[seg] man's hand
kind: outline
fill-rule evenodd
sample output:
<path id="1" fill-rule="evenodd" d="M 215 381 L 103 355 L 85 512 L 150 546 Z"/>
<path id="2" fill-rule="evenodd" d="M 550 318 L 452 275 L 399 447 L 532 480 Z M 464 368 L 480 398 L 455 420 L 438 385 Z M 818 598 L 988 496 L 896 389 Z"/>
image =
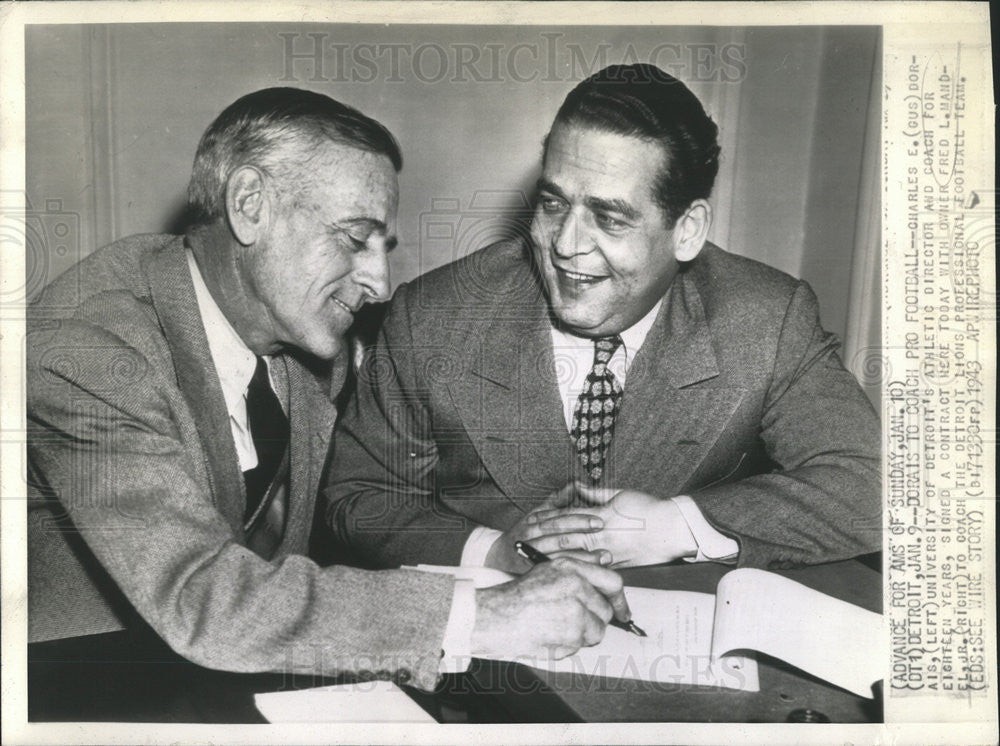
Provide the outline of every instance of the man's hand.
<path id="1" fill-rule="evenodd" d="M 548 507 L 529 514 L 532 546 L 546 554 L 570 551 L 594 553 L 604 551 L 611 552 L 612 566 L 619 568 L 662 563 L 697 554 L 697 545 L 680 511 L 673 501 L 661 499 L 640 491 L 588 487 L 577 483 L 575 491 L 576 503 L 573 507 Z M 566 530 L 566 526 L 579 525 L 587 519 L 598 519 L 602 526 L 599 530 L 581 531 Z"/>
<path id="2" fill-rule="evenodd" d="M 576 545 L 563 548 L 551 548 L 547 543 L 545 549 L 535 545 L 536 540 L 547 532 L 558 532 L 575 536 L 600 530 L 604 524 L 597 516 L 573 511 L 559 511 L 574 502 L 581 487 L 578 483 L 572 482 L 550 496 L 544 503 L 506 530 L 493 544 L 485 560 L 485 566 L 515 574 L 522 574 L 531 568 L 531 564 L 515 552 L 514 545 L 515 541 L 526 541 L 554 558 L 560 556 L 575 559 L 593 564 L 609 564 L 612 558 L 610 553 L 603 551 L 591 551 Z M 552 519 L 543 528 L 539 527 L 538 515 L 551 515 Z"/>
<path id="3" fill-rule="evenodd" d="M 580 647 L 597 644 L 603 637 L 607 622 L 613 617 L 627 622 L 631 617 L 623 592 L 623 584 L 619 574 L 596 565 L 563 557 L 538 565 L 525 575 L 502 585 L 476 591 L 476 620 L 472 638 L 472 655 L 492 657 L 512 657 L 563 658 L 576 652 Z"/>

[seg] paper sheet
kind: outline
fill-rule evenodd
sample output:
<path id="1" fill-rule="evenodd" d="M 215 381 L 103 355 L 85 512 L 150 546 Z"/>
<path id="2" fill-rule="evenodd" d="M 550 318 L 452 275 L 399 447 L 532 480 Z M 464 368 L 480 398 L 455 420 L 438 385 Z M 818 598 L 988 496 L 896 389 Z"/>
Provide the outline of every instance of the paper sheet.
<path id="1" fill-rule="evenodd" d="M 254 694 L 255 706 L 270 723 L 390 722 L 399 723 L 436 723 L 434 719 L 394 684 L 388 681 L 373 681 L 342 685 L 337 685 L 299 690 Z"/>
<path id="2" fill-rule="evenodd" d="M 517 661 L 536 668 L 558 672 L 568 672 L 619 679 L 634 679 L 660 683 L 693 684 L 759 691 L 756 661 L 742 656 L 712 657 L 713 618 L 715 611 L 715 597 L 711 594 L 626 587 L 625 592 L 634 620 L 647 634 L 646 639 L 609 625 L 601 644 L 581 649 L 574 655 L 560 660 L 509 657 L 500 659 Z M 478 589 L 510 580 L 514 576 L 487 568 L 466 568 L 420 565 L 417 570 L 446 573 L 474 581 Z"/>
<path id="3" fill-rule="evenodd" d="M 718 584 L 714 652 L 723 653 L 738 649 L 752 649 L 766 653 L 863 697 L 873 697 L 871 685 L 882 677 L 886 662 L 880 648 L 882 616 L 819 592 L 781 576 L 761 570 L 746 568 L 728 573 Z"/>
<path id="4" fill-rule="evenodd" d="M 715 597 L 711 594 L 626 587 L 625 592 L 634 620 L 647 634 L 646 639 L 609 625 L 601 644 L 581 649 L 574 655 L 557 661 L 541 659 L 513 659 L 537 668 L 558 672 L 569 672 L 620 679 L 632 679 L 660 683 L 718 686 L 746 691 L 760 691 L 756 660 L 741 656 L 723 656 L 713 660 L 712 650 Z"/>

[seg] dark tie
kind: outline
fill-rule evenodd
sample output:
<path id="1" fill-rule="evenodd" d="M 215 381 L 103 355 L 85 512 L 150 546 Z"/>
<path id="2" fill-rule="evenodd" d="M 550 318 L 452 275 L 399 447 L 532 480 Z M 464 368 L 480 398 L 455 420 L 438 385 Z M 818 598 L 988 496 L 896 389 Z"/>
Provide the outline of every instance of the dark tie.
<path id="1" fill-rule="evenodd" d="M 289 442 L 289 423 L 270 384 L 267 366 L 263 358 L 257 357 L 255 372 L 248 386 L 246 400 L 249 425 L 258 459 L 257 467 L 244 472 L 247 497 L 244 521 L 248 521 L 256 511 L 274 479 Z"/>
<path id="2" fill-rule="evenodd" d="M 594 360 L 583 390 L 579 396 L 574 410 L 570 435 L 576 447 L 577 452 L 592 481 L 599 482 L 605 470 L 605 457 L 613 436 L 614 424 L 622 399 L 622 386 L 607 366 L 616 349 L 623 343 L 619 335 L 594 339 Z"/>

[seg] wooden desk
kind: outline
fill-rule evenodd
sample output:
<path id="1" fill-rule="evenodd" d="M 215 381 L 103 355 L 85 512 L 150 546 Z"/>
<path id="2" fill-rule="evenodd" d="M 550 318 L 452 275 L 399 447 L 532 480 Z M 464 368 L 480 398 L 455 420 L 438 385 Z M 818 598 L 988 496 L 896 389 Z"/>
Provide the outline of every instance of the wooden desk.
<path id="1" fill-rule="evenodd" d="M 673 721 L 682 722 L 784 722 L 792 710 L 806 708 L 823 713 L 833 722 L 880 722 L 881 701 L 860 698 L 767 657 L 758 656 L 761 691 L 753 693 L 703 687 L 655 684 L 626 680 L 601 680 L 586 676 L 540 672 L 516 664 L 476 661 L 468 674 L 449 676 L 435 696 L 407 690 L 418 703 L 440 721 L 479 722 Z M 336 681 L 306 676 L 232 674 L 204 669 L 181 659 L 159 643 L 122 632 L 29 645 L 29 720 L 245 723 L 265 722 L 253 706 L 253 693 L 323 685 Z M 808 586 L 879 613 L 882 601 L 881 575 L 857 562 L 851 561 L 780 573 Z M 728 567 L 712 564 L 636 568 L 622 573 L 630 586 L 711 592 Z M 835 655 L 851 655 L 848 651 L 829 651 Z"/>

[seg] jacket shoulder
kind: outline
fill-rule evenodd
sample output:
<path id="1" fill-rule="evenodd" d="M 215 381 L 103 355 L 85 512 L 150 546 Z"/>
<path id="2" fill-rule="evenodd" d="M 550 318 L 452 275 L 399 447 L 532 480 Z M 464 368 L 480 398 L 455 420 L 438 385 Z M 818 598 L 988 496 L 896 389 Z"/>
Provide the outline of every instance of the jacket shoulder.
<path id="1" fill-rule="evenodd" d="M 736 255 L 708 243 L 690 269 L 709 318 L 730 317 L 752 323 L 775 318 L 780 322 L 794 294 L 805 283 L 780 270 L 755 260 Z"/>
<path id="2" fill-rule="evenodd" d="M 181 239 L 171 236 L 143 235 L 126 238 L 94 252 L 58 278 L 28 307 L 26 344 L 29 363 L 51 360 L 56 350 L 72 350 L 78 355 L 88 351 L 119 355 L 140 355 L 154 361 L 164 357 L 165 339 L 153 305 L 147 265 L 160 251 L 180 249 L 173 243 Z"/>
<path id="3" fill-rule="evenodd" d="M 398 323 L 406 324 L 414 335 L 430 334 L 444 341 L 456 334 L 460 339 L 500 313 L 519 314 L 520 310 L 537 306 L 541 291 L 532 269 L 527 247 L 517 241 L 502 241 L 431 271 L 398 288 L 389 308 L 386 324 L 390 330 Z"/>
<path id="4" fill-rule="evenodd" d="M 521 241 L 509 240 L 498 242 L 428 272 L 401 287 L 411 299 L 419 299 L 420 307 L 430 309 L 480 308 L 497 305 L 524 287 L 524 283 L 532 281 L 528 249 Z"/>
<path id="5" fill-rule="evenodd" d="M 74 316 L 91 301 L 100 296 L 110 294 L 131 296 L 136 299 L 148 298 L 150 294 L 147 267 L 149 262 L 163 251 L 180 249 L 181 237 L 159 234 L 142 234 L 121 239 L 95 251 L 61 274 L 29 305 L 29 314 L 34 317 L 59 318 Z"/>

